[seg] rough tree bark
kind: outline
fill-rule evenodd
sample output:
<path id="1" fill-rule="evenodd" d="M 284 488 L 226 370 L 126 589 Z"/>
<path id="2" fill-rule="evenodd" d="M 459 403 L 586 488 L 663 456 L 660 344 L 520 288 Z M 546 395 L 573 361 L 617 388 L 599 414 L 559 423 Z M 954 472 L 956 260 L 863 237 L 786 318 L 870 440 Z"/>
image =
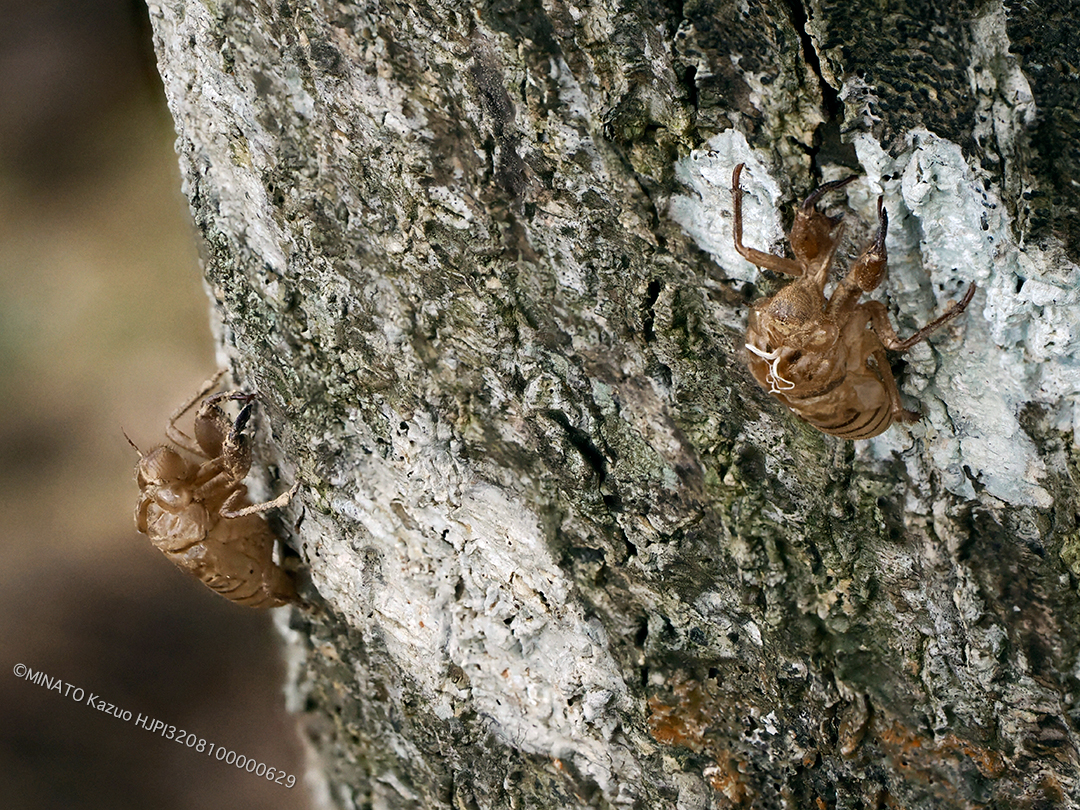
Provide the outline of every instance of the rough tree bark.
<path id="1" fill-rule="evenodd" d="M 304 521 L 290 537 L 321 613 L 278 612 L 292 658 L 291 701 L 306 716 L 326 806 L 348 808 L 1077 807 L 1080 541 L 1076 516 L 1080 153 L 1077 149 L 1077 46 L 1068 8 L 1051 2 L 798 2 L 574 3 L 169 0 L 149 4 L 190 203 L 205 243 L 205 267 L 225 354 L 264 405 L 266 471 L 303 482 Z M 731 245 L 729 174 L 746 161 L 747 244 L 777 251 L 794 202 L 824 178 L 863 175 L 828 204 L 848 216 L 853 251 L 870 235 L 879 192 L 890 210 L 890 277 L 879 292 L 904 336 L 975 280 L 980 289 L 967 315 L 896 365 L 903 393 L 926 412 L 922 422 L 852 445 L 805 426 L 751 381 L 742 348 L 747 304 L 780 284 L 739 259 Z"/>

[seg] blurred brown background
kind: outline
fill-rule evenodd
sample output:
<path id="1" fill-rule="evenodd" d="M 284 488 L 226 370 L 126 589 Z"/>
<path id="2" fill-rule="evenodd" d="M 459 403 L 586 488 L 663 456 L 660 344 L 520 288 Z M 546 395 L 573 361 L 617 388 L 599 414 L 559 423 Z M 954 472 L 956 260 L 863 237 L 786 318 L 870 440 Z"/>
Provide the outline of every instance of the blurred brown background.
<path id="1" fill-rule="evenodd" d="M 268 615 L 233 606 L 175 570 L 133 527 L 135 453 L 124 440 L 121 427 L 144 449 L 163 440 L 165 418 L 215 370 L 206 301 L 173 148 L 174 135 L 154 65 L 147 11 L 143 0 L 0 0 L 0 377 L 0 650 L 0 776 L 4 806 L 21 810 L 220 807 L 298 810 L 309 805 L 293 722 L 284 713 L 281 691 L 282 666 Z M 188 729 L 207 740 L 298 776 L 291 791 L 14 676 L 19 663 L 74 685 L 124 709 Z"/>

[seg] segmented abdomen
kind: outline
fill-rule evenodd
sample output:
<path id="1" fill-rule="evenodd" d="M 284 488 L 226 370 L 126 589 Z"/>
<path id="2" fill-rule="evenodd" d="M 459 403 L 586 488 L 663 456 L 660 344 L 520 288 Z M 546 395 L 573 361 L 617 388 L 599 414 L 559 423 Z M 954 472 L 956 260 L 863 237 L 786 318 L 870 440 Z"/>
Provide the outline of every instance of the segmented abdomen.
<path id="1" fill-rule="evenodd" d="M 871 438 L 885 431 L 892 423 L 892 413 L 888 403 L 881 403 L 871 411 L 862 409 L 852 412 L 849 408 L 825 420 L 806 417 L 796 403 L 792 408 L 794 412 L 815 427 L 824 432 L 838 437 L 851 440 Z"/>
<path id="2" fill-rule="evenodd" d="M 803 393 L 809 386 L 804 383 L 795 385 L 791 390 L 773 394 L 798 416 L 816 428 L 831 435 L 850 440 L 871 438 L 883 432 L 892 424 L 894 416 L 885 386 L 873 372 L 868 369 L 848 373 L 832 381 L 826 387 Z"/>

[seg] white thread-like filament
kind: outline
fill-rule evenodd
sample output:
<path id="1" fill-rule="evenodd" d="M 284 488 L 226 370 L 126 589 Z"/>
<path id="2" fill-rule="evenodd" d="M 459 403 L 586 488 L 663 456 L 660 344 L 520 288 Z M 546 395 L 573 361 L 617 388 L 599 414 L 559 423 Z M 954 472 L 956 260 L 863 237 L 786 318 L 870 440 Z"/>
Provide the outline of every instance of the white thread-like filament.
<path id="1" fill-rule="evenodd" d="M 770 387 L 770 393 L 777 394 L 785 390 L 790 390 L 795 387 L 795 383 L 780 376 L 778 365 L 780 358 L 780 352 L 779 348 L 770 353 L 765 352 L 750 344 L 744 344 L 747 350 L 769 363 L 769 372 L 765 378 Z"/>

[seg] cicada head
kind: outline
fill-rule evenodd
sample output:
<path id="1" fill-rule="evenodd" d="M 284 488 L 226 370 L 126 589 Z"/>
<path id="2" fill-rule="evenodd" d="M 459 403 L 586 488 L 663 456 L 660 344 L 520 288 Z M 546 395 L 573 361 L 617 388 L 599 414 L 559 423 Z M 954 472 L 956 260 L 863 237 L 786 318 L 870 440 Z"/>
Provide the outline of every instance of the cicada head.
<path id="1" fill-rule="evenodd" d="M 174 450 L 166 446 L 162 445 L 141 456 L 136 466 L 136 478 L 140 489 L 165 486 L 189 480 L 196 469 L 195 466 Z"/>

